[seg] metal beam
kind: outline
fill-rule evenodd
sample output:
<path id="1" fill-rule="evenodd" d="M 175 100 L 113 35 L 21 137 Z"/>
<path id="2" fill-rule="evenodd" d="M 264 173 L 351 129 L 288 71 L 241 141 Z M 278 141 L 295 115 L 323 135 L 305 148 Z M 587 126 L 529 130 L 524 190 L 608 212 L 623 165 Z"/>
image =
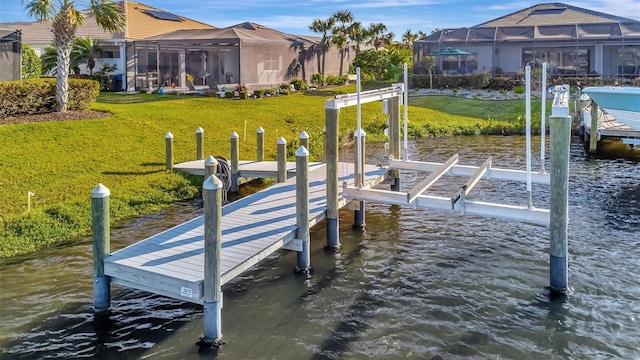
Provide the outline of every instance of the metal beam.
<path id="1" fill-rule="evenodd" d="M 402 96 L 403 92 L 403 84 L 394 84 L 394 86 L 386 88 L 364 91 L 360 92 L 360 103 L 366 103 L 376 101 Z M 333 99 L 325 100 L 325 109 L 336 109 L 357 105 L 357 93 L 350 93 L 352 94 L 338 95 Z"/>
<path id="2" fill-rule="evenodd" d="M 487 179 L 526 182 L 526 171 L 495 168 L 489 168 L 481 178 Z M 429 172 L 434 171 L 440 167 L 442 163 L 397 160 L 389 160 L 389 168 L 413 170 Z M 479 167 L 475 166 L 459 165 L 455 165 L 449 170 L 449 175 L 458 176 L 473 176 Z M 547 173 L 543 174 L 539 172 L 532 172 L 531 174 L 533 183 L 549 185 L 551 176 Z"/>
<path id="3" fill-rule="evenodd" d="M 407 194 L 407 203 L 411 203 L 417 196 L 426 190 L 448 171 L 457 163 L 459 157 L 457 153 L 448 160 L 426 178 L 411 189 Z"/>
<path id="4" fill-rule="evenodd" d="M 456 202 L 462 197 L 466 197 L 481 178 L 491 166 L 492 160 L 490 156 L 478 169 L 475 174 L 471 177 L 458 193 L 458 194 L 452 197 L 452 208 L 454 207 Z"/>

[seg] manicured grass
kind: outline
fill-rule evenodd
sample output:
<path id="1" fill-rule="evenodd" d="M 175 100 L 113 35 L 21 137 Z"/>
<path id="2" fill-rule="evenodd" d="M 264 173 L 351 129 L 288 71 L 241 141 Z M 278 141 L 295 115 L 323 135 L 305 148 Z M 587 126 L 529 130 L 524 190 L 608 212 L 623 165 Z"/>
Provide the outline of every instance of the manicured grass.
<path id="1" fill-rule="evenodd" d="M 311 158 L 318 159 L 321 155 L 322 130 L 325 120 L 324 101 L 335 94 L 356 91 L 352 85 L 318 92 L 251 100 L 235 100 L 187 96 L 140 94 L 131 95 L 102 94 L 92 109 L 113 113 L 112 117 L 92 120 L 31 123 L 0 126 L 0 211 L 0 258 L 29 252 L 66 241 L 90 231 L 90 192 L 100 182 L 111 190 L 111 216 L 113 221 L 155 211 L 176 201 L 198 196 L 201 178 L 165 171 L 165 133 L 173 132 L 175 162 L 194 160 L 196 153 L 195 132 L 198 127 L 204 128 L 205 155 L 229 156 L 229 141 L 232 130 L 240 135 L 240 159 L 255 158 L 256 129 L 261 126 L 265 131 L 265 159 L 275 159 L 277 137 L 283 136 L 287 140 L 290 159 L 298 145 L 298 134 L 303 130 L 311 135 Z M 519 131 L 520 123 L 487 119 L 476 105 L 468 109 L 472 116 L 454 115 L 423 107 L 431 104 L 418 104 L 409 108 L 411 128 L 410 137 L 437 136 L 455 134 L 508 133 Z M 362 105 L 362 119 L 369 141 L 382 140 L 385 121 L 381 103 Z M 340 110 L 340 128 L 343 136 L 348 136 L 356 126 L 356 111 L 355 107 Z M 27 212 L 27 194 L 30 190 L 34 194 L 31 212 Z"/>

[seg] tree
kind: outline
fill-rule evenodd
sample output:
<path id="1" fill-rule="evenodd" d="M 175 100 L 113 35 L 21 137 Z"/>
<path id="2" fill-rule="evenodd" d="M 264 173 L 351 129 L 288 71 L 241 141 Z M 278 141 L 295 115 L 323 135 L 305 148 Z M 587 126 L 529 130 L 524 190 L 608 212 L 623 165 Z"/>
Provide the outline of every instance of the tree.
<path id="1" fill-rule="evenodd" d="M 52 29 L 56 51 L 56 91 L 57 111 L 66 112 L 68 103 L 68 80 L 70 60 L 70 55 L 78 27 L 86 21 L 86 13 L 77 10 L 75 0 L 22 0 L 22 2 L 29 1 L 24 7 L 30 17 L 34 17 L 40 21 L 51 21 Z M 123 30 L 125 25 L 125 19 L 119 4 L 114 3 L 110 0 L 91 0 L 87 11 L 93 14 L 98 25 L 108 31 L 114 31 Z"/>
<path id="2" fill-rule="evenodd" d="M 56 69 L 57 63 L 57 53 L 55 47 L 51 46 L 44 49 L 43 53 L 41 54 L 40 59 L 42 66 L 42 73 L 46 75 L 56 75 L 57 73 Z"/>
<path id="3" fill-rule="evenodd" d="M 98 53 L 100 49 L 100 39 L 92 39 L 87 37 L 85 38 L 79 38 L 75 39 L 70 57 L 70 67 L 76 74 L 80 73 L 79 65 L 86 64 L 86 67 L 89 72 L 89 75 L 93 75 L 93 69 L 96 65 L 95 61 L 95 57 Z"/>
<path id="4" fill-rule="evenodd" d="M 386 25 L 382 23 L 371 23 L 368 29 L 369 39 L 368 43 L 378 49 L 386 45 L 386 46 L 390 45 L 394 35 L 392 32 L 386 33 L 387 29 Z"/>
<path id="5" fill-rule="evenodd" d="M 353 43 L 353 48 L 355 51 L 356 58 L 361 51 L 361 45 L 364 44 L 369 36 L 367 29 L 363 28 L 361 22 L 354 22 L 349 26 L 348 33 L 348 37 L 351 43 Z"/>
<path id="6" fill-rule="evenodd" d="M 324 79 L 325 66 L 326 60 L 326 55 L 331 45 L 332 41 L 330 33 L 335 23 L 335 18 L 330 18 L 325 20 L 318 19 L 314 19 L 312 23 L 309 28 L 312 31 L 316 33 L 322 33 L 322 38 L 320 43 L 322 56 L 322 65 L 320 71 Z"/>
<path id="7" fill-rule="evenodd" d="M 342 76 L 343 74 L 343 70 L 344 56 L 348 49 L 348 33 L 349 27 L 354 20 L 353 16 L 351 12 L 346 10 L 344 11 L 337 11 L 335 14 L 334 12 L 333 19 L 340 24 L 336 26 L 332 29 L 333 35 L 333 44 L 339 49 L 340 53 L 340 62 L 339 75 Z"/>
<path id="8" fill-rule="evenodd" d="M 22 79 L 39 78 L 42 72 L 41 63 L 33 48 L 28 45 L 23 43 L 22 46 L 22 58 L 21 69 Z"/>
<path id="9" fill-rule="evenodd" d="M 416 33 L 412 33 L 410 28 L 402 35 L 402 39 L 403 47 L 409 49 L 413 49 L 413 42 L 422 38 L 426 37 L 425 33 L 421 31 L 419 31 Z"/>
<path id="10" fill-rule="evenodd" d="M 365 79 L 386 80 L 391 80 L 398 81 L 402 72 L 404 62 L 411 65 L 412 51 L 408 49 L 399 49 L 393 48 L 389 50 L 381 50 L 371 49 L 363 51 L 353 60 L 352 68 L 360 67 L 361 74 Z"/>

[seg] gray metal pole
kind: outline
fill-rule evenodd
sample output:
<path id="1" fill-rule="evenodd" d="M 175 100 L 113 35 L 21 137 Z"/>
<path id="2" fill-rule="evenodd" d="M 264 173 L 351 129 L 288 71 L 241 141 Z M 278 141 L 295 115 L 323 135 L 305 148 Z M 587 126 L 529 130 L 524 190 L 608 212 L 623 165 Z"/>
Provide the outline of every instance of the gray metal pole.
<path id="1" fill-rule="evenodd" d="M 165 136 L 166 161 L 166 170 L 172 170 L 173 168 L 174 161 L 173 148 L 173 135 L 171 132 L 167 132 Z"/>
<path id="2" fill-rule="evenodd" d="M 256 157 L 258 162 L 263 161 L 264 157 L 264 129 L 260 126 L 257 130 L 257 157 Z"/>
<path id="3" fill-rule="evenodd" d="M 304 146 L 300 146 L 296 152 L 296 208 L 297 230 L 297 237 L 302 243 L 302 251 L 297 253 L 297 263 L 296 272 L 308 272 L 310 269 L 310 247 L 309 216 L 309 168 L 309 152 Z"/>
<path id="4" fill-rule="evenodd" d="M 552 293 L 565 293 L 568 289 L 568 184 L 571 117 L 550 117 L 551 154 L 550 189 L 550 288 Z"/>
<path id="5" fill-rule="evenodd" d="M 234 192 L 238 192 L 239 188 L 238 169 L 239 171 L 239 135 L 234 131 L 231 135 L 231 147 L 230 145 L 231 151 L 231 165 L 230 163 L 231 171 L 231 184 L 230 191 Z"/>
<path id="6" fill-rule="evenodd" d="M 591 124 L 589 136 L 590 136 L 589 149 L 589 153 L 593 154 L 597 152 L 597 144 L 598 138 L 597 140 L 598 130 L 598 117 L 599 107 L 596 103 L 592 101 L 591 106 Z"/>
<path id="7" fill-rule="evenodd" d="M 198 127 L 196 131 L 196 143 L 197 147 L 196 152 L 196 160 L 200 160 L 204 158 L 204 148 L 203 144 L 204 138 L 204 130 L 200 127 Z"/>
<path id="8" fill-rule="evenodd" d="M 94 310 L 97 314 L 109 311 L 110 307 L 110 278 L 104 274 L 104 265 L 103 260 L 110 255 L 110 231 L 109 208 L 110 190 L 100 183 L 91 191 L 92 207 L 92 227 L 93 249 L 94 275 L 93 293 L 94 305 Z"/>
<path id="9" fill-rule="evenodd" d="M 390 147 L 389 151 L 394 160 L 401 160 L 401 132 L 400 109 L 400 97 L 394 97 L 389 100 L 389 143 Z M 391 191 L 401 191 L 400 173 L 400 169 L 393 169 L 390 171 L 391 183 Z"/>
<path id="10" fill-rule="evenodd" d="M 210 155 L 205 159 L 204 164 L 205 168 L 204 177 L 204 179 L 210 178 L 208 177 L 217 173 L 217 169 L 219 164 L 218 160 L 214 157 Z"/>
<path id="11" fill-rule="evenodd" d="M 221 208 L 223 183 L 213 175 L 205 180 L 203 184 L 204 212 L 204 300 L 204 334 L 202 342 L 206 344 L 218 344 L 222 336 L 221 325 L 221 313 L 223 297 L 221 286 L 221 243 L 222 237 L 221 230 L 222 212 Z"/>
<path id="12" fill-rule="evenodd" d="M 325 111 L 326 130 L 325 135 L 325 147 L 324 151 L 326 164 L 327 198 L 327 247 L 335 248 L 340 246 L 338 224 L 339 217 L 338 200 L 338 137 L 339 109 L 326 108 Z"/>
<path id="13" fill-rule="evenodd" d="M 287 181 L 287 172 L 286 149 L 286 140 L 283 136 L 277 139 L 277 182 L 280 183 Z"/>
<path id="14" fill-rule="evenodd" d="M 364 175 L 365 155 L 365 151 L 366 133 L 363 129 L 358 129 L 354 134 L 356 141 L 360 144 L 361 152 L 361 158 L 355 157 L 354 168 L 354 186 L 360 188 L 364 187 Z M 360 200 L 358 209 L 354 211 L 354 227 L 360 228 L 364 228 L 365 224 L 365 200 Z"/>
<path id="15" fill-rule="evenodd" d="M 309 134 L 305 131 L 303 131 L 299 133 L 300 146 L 303 146 L 308 152 L 309 150 Z"/>

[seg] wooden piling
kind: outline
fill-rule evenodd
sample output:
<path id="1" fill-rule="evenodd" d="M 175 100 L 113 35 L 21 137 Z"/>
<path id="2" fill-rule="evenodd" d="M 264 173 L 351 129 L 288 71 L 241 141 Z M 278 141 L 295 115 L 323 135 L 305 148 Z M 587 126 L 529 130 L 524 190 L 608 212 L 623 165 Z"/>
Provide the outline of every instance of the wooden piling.
<path id="1" fill-rule="evenodd" d="M 360 146 L 361 152 L 360 150 L 361 159 L 357 156 L 355 157 L 354 166 L 354 186 L 361 189 L 364 185 L 364 167 L 366 158 L 365 153 L 366 132 L 359 128 L 354 134 L 357 144 L 355 145 Z M 354 228 L 364 228 L 365 224 L 365 201 L 360 199 L 358 209 L 354 210 Z"/>
<path id="2" fill-rule="evenodd" d="M 390 156 L 397 160 L 401 160 L 401 132 L 400 109 L 400 97 L 391 97 L 388 102 L 389 114 L 389 148 Z M 400 169 L 390 169 L 391 187 L 391 191 L 401 191 L 400 173 Z"/>
<path id="3" fill-rule="evenodd" d="M 198 127 L 196 131 L 196 160 L 200 160 L 204 158 L 204 147 L 203 143 L 204 139 L 204 130 L 200 127 Z"/>
<path id="4" fill-rule="evenodd" d="M 256 159 L 256 161 L 260 162 L 263 161 L 264 157 L 264 129 L 261 127 L 259 127 L 256 132 L 257 138 Z"/>
<path id="5" fill-rule="evenodd" d="M 568 289 L 568 182 L 571 117 L 550 117 L 551 155 L 550 190 L 550 287 L 551 293 L 564 294 Z"/>
<path id="6" fill-rule="evenodd" d="M 280 183 L 287 181 L 287 173 L 286 150 L 286 139 L 283 137 L 279 137 L 277 141 L 277 182 Z"/>
<path id="7" fill-rule="evenodd" d="M 591 122 L 589 136 L 589 154 L 593 154 L 597 152 L 598 130 L 598 116 L 599 108 L 598 104 L 592 101 L 591 104 Z"/>
<path id="8" fill-rule="evenodd" d="M 174 161 L 173 148 L 173 135 L 170 131 L 165 134 L 165 138 L 166 160 L 166 170 L 172 170 L 173 168 Z"/>
<path id="9" fill-rule="evenodd" d="M 222 235 L 221 231 L 222 211 L 222 195 L 223 183 L 214 175 L 207 177 L 203 184 L 204 212 L 204 291 L 203 295 L 204 307 L 204 335 L 202 339 L 202 343 L 213 345 L 218 344 L 222 336 L 221 325 L 221 313 L 223 297 L 221 286 L 221 247 Z"/>
<path id="10" fill-rule="evenodd" d="M 309 134 L 305 131 L 303 131 L 299 133 L 300 146 L 302 146 L 309 151 Z"/>
<path id="11" fill-rule="evenodd" d="M 109 311 L 110 307 L 110 278 L 105 276 L 103 260 L 110 254 L 110 231 L 109 206 L 110 190 L 100 183 L 91 191 L 92 207 L 92 227 L 93 249 L 94 275 L 93 293 L 94 305 L 94 310 L 97 314 Z"/>
<path id="12" fill-rule="evenodd" d="M 214 175 L 217 173 L 217 169 L 219 164 L 218 160 L 214 157 L 210 155 L 211 156 L 208 156 L 204 163 L 205 169 L 204 178 L 206 179 L 210 177 L 208 176 Z"/>
<path id="13" fill-rule="evenodd" d="M 231 143 L 230 150 L 231 162 L 230 166 L 231 170 L 231 182 L 230 191 L 234 192 L 238 192 L 239 188 L 238 169 L 239 171 L 239 135 L 234 131 L 231 135 Z"/>
<path id="14" fill-rule="evenodd" d="M 300 146 L 296 152 L 296 203 L 297 239 L 301 241 L 302 247 L 302 251 L 297 252 L 297 263 L 296 272 L 308 272 L 310 269 L 310 243 L 309 220 L 309 152 L 304 146 Z"/>
<path id="15" fill-rule="evenodd" d="M 326 164 L 327 198 L 327 247 L 332 248 L 340 247 L 339 239 L 338 226 L 339 213 L 338 202 L 338 136 L 339 108 L 325 108 L 325 129 L 325 147 L 324 151 Z"/>

